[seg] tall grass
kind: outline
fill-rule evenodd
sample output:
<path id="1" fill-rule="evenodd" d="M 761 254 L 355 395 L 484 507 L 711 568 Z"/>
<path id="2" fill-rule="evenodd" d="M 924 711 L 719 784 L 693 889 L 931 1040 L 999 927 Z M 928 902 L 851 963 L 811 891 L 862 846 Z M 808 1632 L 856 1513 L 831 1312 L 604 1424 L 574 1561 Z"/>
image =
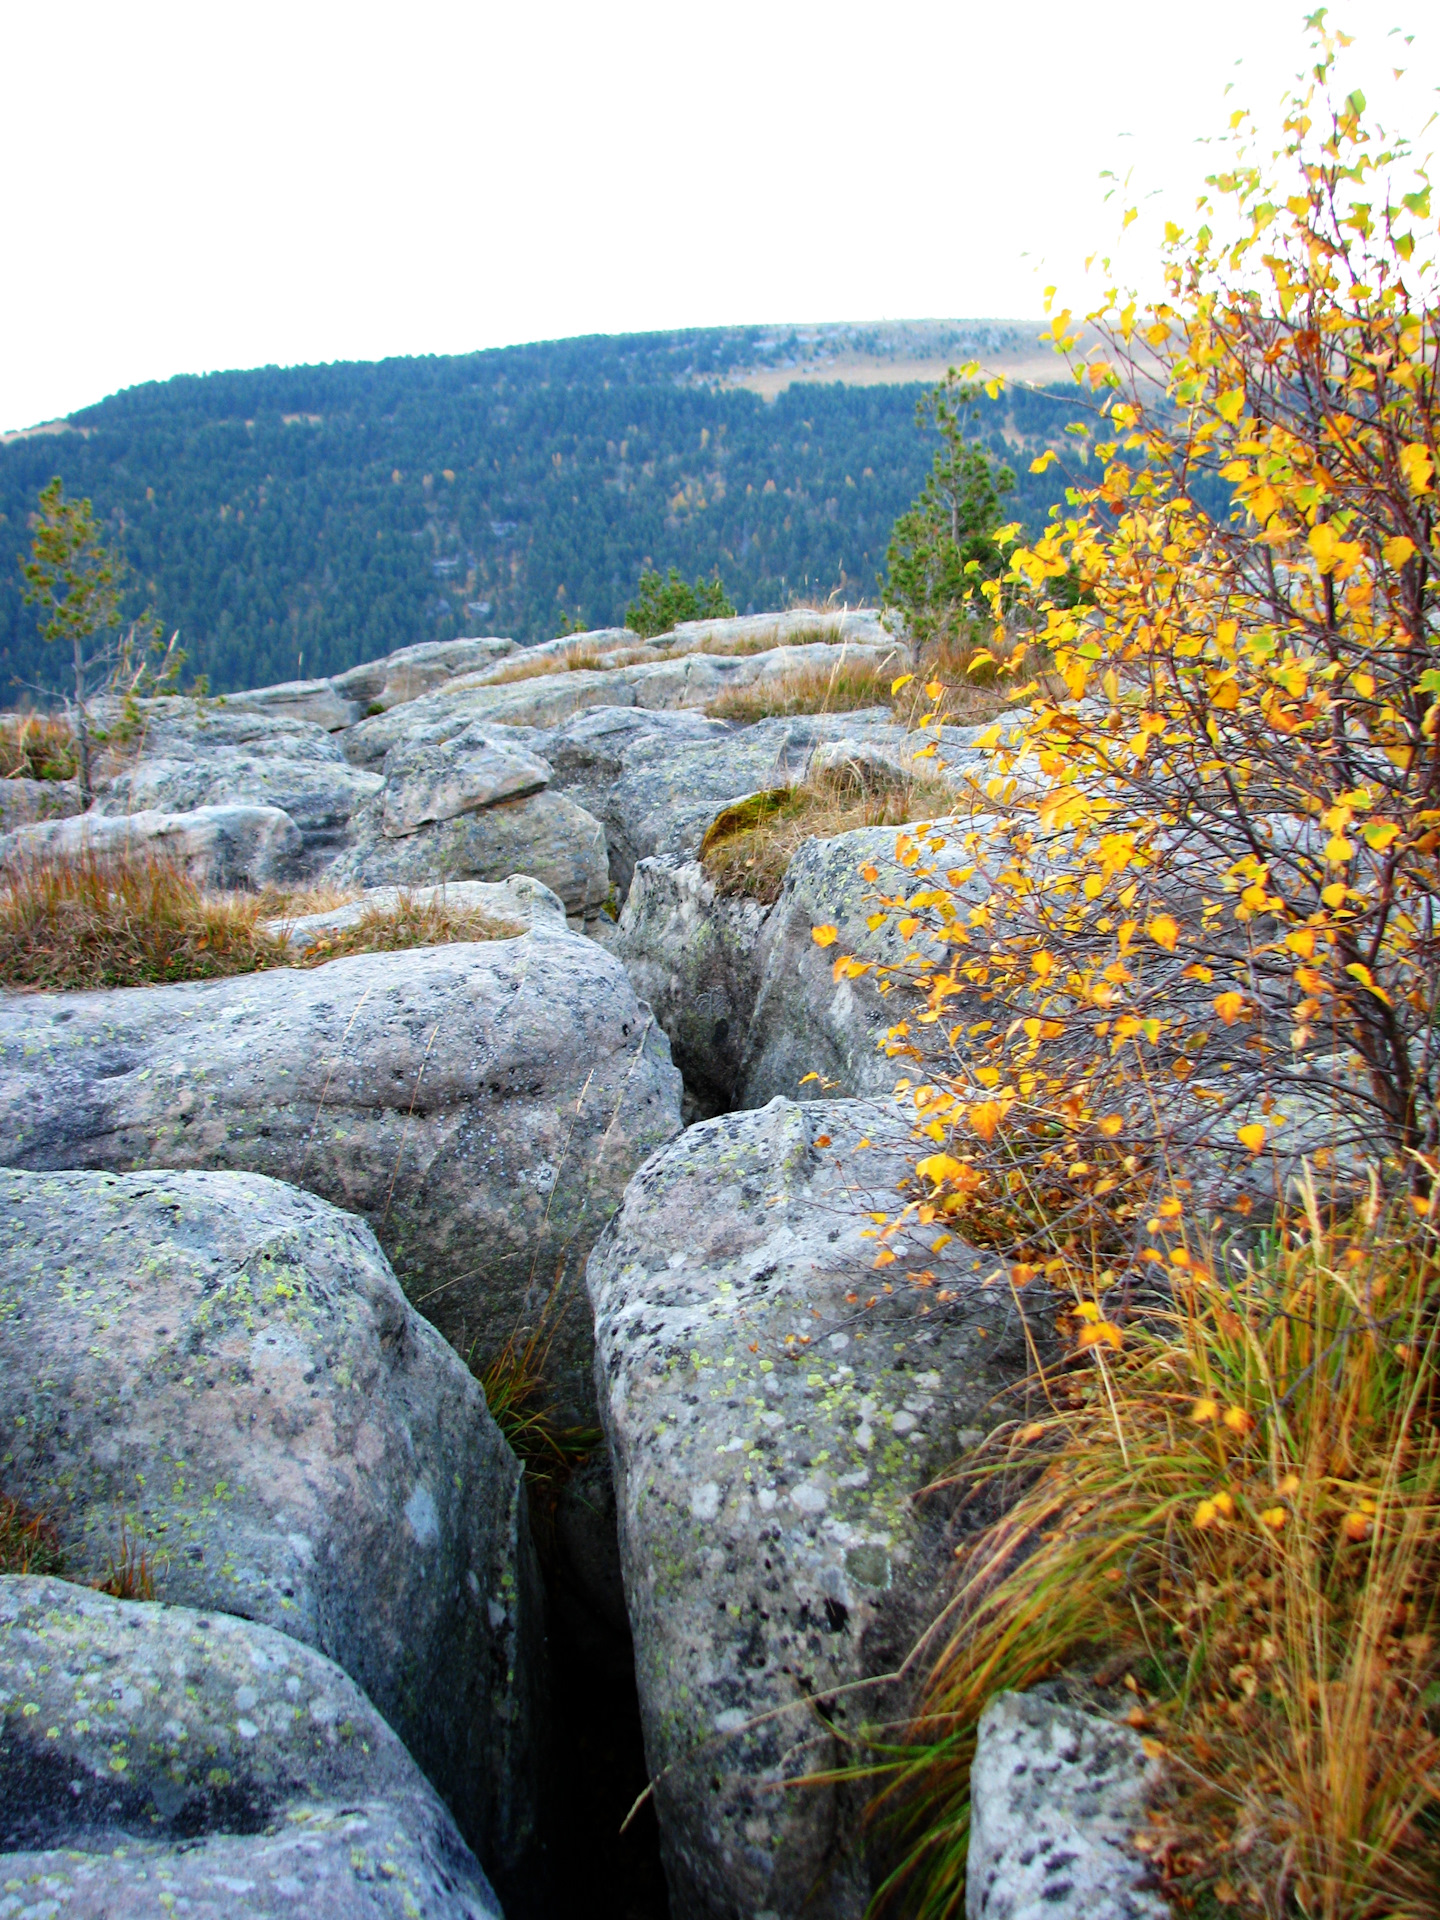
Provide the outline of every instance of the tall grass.
<path id="1" fill-rule="evenodd" d="M 1124 1650 L 1108 1678 L 1128 1670 L 1132 1722 L 1170 1755 L 1168 1793 L 1136 1840 L 1178 1903 L 1326 1920 L 1408 1919 L 1440 1912 L 1440 1617 L 1440 1440 L 1436 1370 L 1440 1282 L 1435 1215 L 1371 1199 L 1352 1220 L 1330 1223 L 1311 1194 L 1250 1257 L 1207 1265 L 1176 1214 L 1149 1222 L 1172 1284 L 1123 1327 L 1103 1289 L 1074 1276 L 1075 1356 L 1051 1384 L 1051 1416 L 1004 1430 L 966 1478 L 971 1493 L 1012 1502 L 965 1552 L 957 1598 L 936 1631 L 934 1662 L 920 1710 L 878 1808 L 908 1834 L 908 1853 L 885 1891 L 897 1910 L 921 1920 L 962 1911 L 970 1762 L 979 1714 L 991 1694 Z"/>
<path id="2" fill-rule="evenodd" d="M 704 711 L 710 717 L 748 724 L 767 718 L 857 710 L 889 704 L 894 671 L 838 657 L 833 667 L 809 666 L 740 686 L 724 689 L 706 704 Z"/>
<path id="3" fill-rule="evenodd" d="M 106 859 L 86 854 L 64 859 L 34 858 L 13 861 L 0 870 L 0 988 L 55 991 L 117 988 L 232 976 L 278 966 L 314 965 L 343 954 L 515 936 L 522 928 L 476 911 L 455 911 L 440 902 L 418 903 L 403 895 L 393 908 L 365 913 L 351 926 L 320 937 L 298 954 L 273 922 L 334 903 L 332 897 L 207 893 L 174 864 L 158 858 Z"/>
<path id="4" fill-rule="evenodd" d="M 65 721 L 33 713 L 0 715 L 0 778 L 26 778 L 36 780 L 60 781 L 73 779 L 77 771 L 76 747 L 72 731 Z"/>

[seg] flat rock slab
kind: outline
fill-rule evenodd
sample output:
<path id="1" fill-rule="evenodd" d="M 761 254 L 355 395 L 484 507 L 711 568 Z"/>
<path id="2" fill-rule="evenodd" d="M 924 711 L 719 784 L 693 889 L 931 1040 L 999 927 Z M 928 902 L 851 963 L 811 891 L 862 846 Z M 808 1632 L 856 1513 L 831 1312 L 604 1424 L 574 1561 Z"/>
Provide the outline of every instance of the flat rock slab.
<path id="1" fill-rule="evenodd" d="M 675 1919 L 765 1913 L 860 1920 L 876 1873 L 864 1853 L 863 1792 L 783 1784 L 844 1763 L 846 1750 L 811 1704 L 829 1695 L 828 1716 L 839 1730 L 903 1717 L 909 1698 L 897 1687 L 837 1691 L 894 1671 L 947 1598 L 956 1523 L 943 1496 L 919 1503 L 914 1496 L 1018 1403 L 994 1399 L 1027 1372 L 1024 1335 L 1009 1287 L 983 1285 L 995 1263 L 956 1241 L 936 1255 L 914 1240 L 878 1275 L 869 1209 L 896 1206 L 896 1185 L 912 1155 L 905 1124 L 870 1103 L 773 1101 L 764 1111 L 726 1115 L 693 1127 L 641 1168 L 589 1262 L 588 1282 L 596 1317 L 597 1387 L 615 1475 L 622 1557 L 648 1756 Z"/>
<path id="2" fill-rule="evenodd" d="M 0 1484 L 54 1522 L 73 1577 L 96 1581 L 123 1557 L 121 1529 L 149 1564 L 158 1598 L 243 1616 L 276 1628 L 329 1657 L 365 1691 L 451 1806 L 460 1825 L 502 1880 L 518 1872 L 536 1843 L 543 1680 L 542 1609 L 520 1471 L 466 1366 L 406 1301 L 368 1226 L 311 1195 L 257 1175 L 226 1173 L 0 1173 Z"/>
<path id="3" fill-rule="evenodd" d="M 338 958 L 319 968 L 107 993 L 0 995 L 0 1163 L 33 1170 L 79 1168 L 119 1172 L 154 1167 L 262 1172 L 316 1193 L 370 1221 L 408 1296 L 458 1346 L 487 1355 L 536 1323 L 552 1296 L 550 1361 L 560 1398 L 575 1420 L 593 1419 L 591 1319 L 579 1285 L 585 1257 L 637 1164 L 679 1129 L 681 1087 L 666 1041 L 613 956 L 580 935 L 538 926 L 516 939 Z"/>
<path id="4" fill-rule="evenodd" d="M 970 1782 L 971 1814 L 966 1893 L 966 1920 L 1167 1920 L 1173 1911 L 1159 1889 L 1143 1886 L 1151 1867 L 1130 1845 L 1130 1836 L 1143 1825 L 1146 1801 L 1158 1783 L 1159 1767 L 1147 1758 L 1141 1740 L 1130 1728 L 1037 1695 L 1006 1692 L 992 1697 L 981 1716 Z"/>
<path id="5" fill-rule="evenodd" d="M 495 1895 L 444 1806 L 365 1695 L 333 1663 L 269 1628 L 214 1612 L 116 1601 L 56 1579 L 0 1578 L 0 1917 L 86 1915 L 122 1920 L 181 1912 L 214 1920 L 304 1912 L 328 1920 L 419 1915 L 428 1920 L 501 1920 Z"/>

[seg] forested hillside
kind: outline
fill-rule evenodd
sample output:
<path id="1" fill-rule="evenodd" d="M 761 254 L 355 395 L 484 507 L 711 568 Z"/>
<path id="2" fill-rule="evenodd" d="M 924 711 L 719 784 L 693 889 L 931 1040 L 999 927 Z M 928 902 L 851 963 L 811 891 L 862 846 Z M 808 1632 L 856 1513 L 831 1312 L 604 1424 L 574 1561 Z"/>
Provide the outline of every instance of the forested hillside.
<path id="1" fill-rule="evenodd" d="M 688 578 L 718 568 L 741 611 L 835 589 L 853 602 L 875 598 L 891 526 L 921 485 L 935 446 L 915 426 L 916 385 L 795 385 L 772 400 L 725 382 L 777 349 L 775 335 L 740 329 L 577 340 L 458 356 L 187 377 L 130 389 L 70 417 L 71 431 L 15 439 L 0 449 L 0 702 L 13 702 L 22 683 L 54 683 L 62 666 L 39 644 L 17 570 L 38 488 L 58 472 L 70 493 L 88 495 L 135 572 L 136 605 L 149 600 L 217 691 L 336 670 L 418 640 L 494 631 L 532 642 L 555 635 L 563 622 L 619 623 L 643 563 L 678 566 Z M 1017 468 L 1016 516 L 1034 525 L 1064 489 L 1059 470 L 1031 477 L 1028 453 L 1057 435 L 1078 404 L 1074 387 L 1008 394 L 984 407 L 983 436 Z"/>

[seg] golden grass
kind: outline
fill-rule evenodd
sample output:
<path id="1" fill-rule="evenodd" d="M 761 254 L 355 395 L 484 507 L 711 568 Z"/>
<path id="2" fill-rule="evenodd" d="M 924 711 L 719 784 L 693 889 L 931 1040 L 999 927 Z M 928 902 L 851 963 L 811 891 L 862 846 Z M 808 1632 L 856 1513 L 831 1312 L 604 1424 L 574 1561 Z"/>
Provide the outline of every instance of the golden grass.
<path id="1" fill-rule="evenodd" d="M 969 1547 L 907 1754 L 879 1805 L 909 1824 L 910 1851 L 887 1889 L 897 1909 L 919 1920 L 963 1911 L 969 1768 L 976 1722 L 991 1694 L 1125 1650 L 1106 1678 L 1128 1677 L 1129 1721 L 1169 1756 L 1168 1787 L 1135 1839 L 1179 1907 L 1314 1920 L 1417 1920 L 1440 1912 L 1440 1435 L 1436 1378 L 1440 1238 L 1434 1214 L 1372 1200 L 1345 1224 L 1324 1221 L 1311 1193 L 1301 1214 L 1282 1220 L 1252 1258 L 1208 1265 L 1181 1217 L 1150 1222 L 1174 1288 L 1118 1327 L 1113 1304 L 1087 1275 L 1072 1277 L 1076 1353 L 1052 1382 L 1049 1417 L 1002 1429 L 964 1481 L 1011 1504 Z"/>
<path id="2" fill-rule="evenodd" d="M 893 672 L 839 657 L 831 668 L 809 666 L 744 685 L 725 689 L 706 704 L 704 711 L 709 717 L 748 724 L 767 718 L 850 711 L 889 705 Z"/>
<path id="3" fill-rule="evenodd" d="M 601 671 L 654 660 L 662 656 L 651 648 L 637 645 L 600 653 L 591 646 L 576 646 L 551 655 L 508 662 L 486 680 L 485 685 L 503 685 L 575 671 Z"/>
<path id="4" fill-rule="evenodd" d="M 751 897 L 767 905 L 778 899 L 791 858 L 805 840 L 827 838 L 863 827 L 894 825 L 949 815 L 956 803 L 952 793 L 940 783 L 916 783 L 884 793 L 868 792 L 858 779 L 823 776 L 799 785 L 755 795 L 722 811 L 708 830 L 698 856 L 718 893 L 734 897 Z"/>
<path id="5" fill-rule="evenodd" d="M 56 781 L 73 779 L 78 771 L 73 733 L 65 721 L 31 713 L 0 715 L 0 778 L 24 778 Z"/>
<path id="6" fill-rule="evenodd" d="M 67 861 L 36 858 L 11 863 L 0 874 L 0 988 L 54 991 L 104 989 L 233 976 L 280 966 L 313 965 L 346 953 L 395 950 L 450 941 L 512 937 L 524 929 L 481 913 L 450 910 L 441 903 L 420 905 L 403 895 L 393 909 L 364 914 L 355 925 L 318 938 L 299 956 L 267 921 L 292 919 L 339 904 L 333 888 L 303 893 L 207 894 L 174 865 L 159 859 L 104 860 L 85 854 Z"/>

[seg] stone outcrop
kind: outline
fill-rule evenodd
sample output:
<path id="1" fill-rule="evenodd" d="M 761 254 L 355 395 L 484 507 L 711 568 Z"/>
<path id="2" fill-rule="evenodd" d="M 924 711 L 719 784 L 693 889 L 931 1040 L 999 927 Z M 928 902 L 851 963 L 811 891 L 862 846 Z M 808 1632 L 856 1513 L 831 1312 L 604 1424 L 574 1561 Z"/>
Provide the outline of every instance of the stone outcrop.
<path id="1" fill-rule="evenodd" d="M 102 860 L 152 856 L 176 864 L 198 885 L 208 890 L 258 889 L 270 884 L 283 885 L 297 877 L 304 863 L 304 841 L 289 814 L 277 807 L 237 803 L 198 807 L 177 813 L 148 809 L 114 817 L 93 812 L 21 826 L 0 837 L 0 860 L 75 859 L 90 855 Z"/>
<path id="2" fill-rule="evenodd" d="M 280 808 L 294 822 L 303 843 L 303 858 L 295 864 L 295 877 L 314 876 L 347 844 L 350 818 L 357 807 L 381 789 L 380 776 L 350 767 L 332 735 L 319 725 L 260 709 L 213 708 L 188 701 L 147 702 L 139 737 L 125 749 L 126 762 L 98 784 L 94 815 L 131 815 L 148 810 L 183 812 L 230 803 Z"/>
<path id="3" fill-rule="evenodd" d="M 352 822 L 352 846 L 331 865 L 328 876 L 334 883 L 369 887 L 471 880 L 497 881 L 523 871 L 560 896 L 569 914 L 582 918 L 595 913 L 608 898 L 611 886 L 604 829 L 585 809 L 562 793 L 541 790 L 416 828 L 402 837 L 386 833 L 383 796 L 361 806 Z"/>
<path id="4" fill-rule="evenodd" d="M 336 959 L 318 968 L 118 992 L 0 997 L 0 1162 L 25 1169 L 79 1168 L 127 1171 L 157 1166 L 266 1173 L 316 1193 L 368 1219 L 410 1298 L 457 1343 L 487 1355 L 548 1311 L 551 1366 L 563 1402 L 579 1420 L 592 1405 L 590 1319 L 579 1296 L 584 1258 L 638 1163 L 680 1125 L 680 1082 L 665 1039 L 616 960 L 590 939 L 537 924 L 519 938 Z"/>
<path id="5" fill-rule="evenodd" d="M 1003 1693 L 992 1696 L 981 1717 L 970 1779 L 971 1810 L 966 1893 L 966 1920 L 1166 1920 L 1173 1910 L 1158 1887 L 1144 1886 L 1150 1866 L 1128 1842 L 1144 1821 L 1145 1803 L 1159 1781 L 1159 1766 L 1147 1758 L 1140 1737 L 1129 1728 L 1038 1694 Z"/>
<path id="6" fill-rule="evenodd" d="M 381 830 L 388 837 L 404 837 L 419 828 L 539 791 L 549 784 L 552 770 L 545 761 L 518 748 L 501 730 L 476 728 L 446 742 L 395 747 L 385 759 Z"/>
<path id="7" fill-rule="evenodd" d="M 178 1912 L 204 1920 L 302 1911 L 313 1920 L 377 1920 L 405 1914 L 428 1920 L 501 1920 L 500 1904 L 449 1813 L 370 1701 L 336 1665 L 280 1632 L 215 1611 L 117 1601 L 55 1579 L 0 1578 L 0 1915 L 71 1914 L 131 1920 Z"/>
<path id="8" fill-rule="evenodd" d="M 807 670 L 828 670 L 837 666 L 840 649 L 826 643 L 779 647 L 755 654 L 723 655 L 698 652 L 607 669 L 560 672 L 498 684 L 484 676 L 466 676 L 433 693 L 360 723 L 345 735 L 345 753 L 357 767 L 377 767 L 393 746 L 405 739 L 443 740 L 474 722 L 552 728 L 589 707 L 632 706 L 655 709 L 702 708 L 724 691 Z M 909 656 L 895 641 L 846 644 L 845 657 L 850 664 L 882 668 Z"/>
<path id="9" fill-rule="evenodd" d="M 588 1264 L 595 1318 L 597 1388 L 615 1476 L 622 1557 L 648 1758 L 676 1920 L 762 1912 L 860 1920 L 878 1869 L 866 1856 L 861 1796 L 823 1787 L 789 1794 L 782 1783 L 839 1763 L 845 1729 L 902 1715 L 908 1700 L 898 1687 L 855 1685 L 893 1672 L 944 1603 L 957 1523 L 944 1499 L 915 1496 L 1019 1402 L 996 1399 L 1029 1369 L 1023 1329 L 1008 1285 L 986 1285 L 995 1264 L 957 1241 L 933 1254 L 913 1234 L 893 1240 L 892 1288 L 876 1273 L 866 1208 L 891 1207 L 910 1154 L 904 1125 L 868 1102 L 773 1103 L 761 1111 L 723 1116 L 694 1127 L 642 1166 Z"/>
<path id="10" fill-rule="evenodd" d="M 406 1301 L 368 1226 L 311 1195 L 258 1175 L 223 1173 L 0 1173 L 0 1429 L 4 1487 L 53 1522 L 75 1579 L 101 1580 L 126 1551 L 144 1555 L 159 1599 L 258 1620 L 327 1655 L 363 1689 L 429 1776 L 493 1871 L 513 1878 L 536 1845 L 544 1681 L 541 1606 L 520 1471 L 466 1366 Z"/>
<path id="11" fill-rule="evenodd" d="M 485 635 L 440 642 L 420 642 L 398 650 L 377 661 L 363 663 L 333 677 L 332 684 L 339 695 L 360 703 L 367 710 L 382 710 L 418 698 L 458 676 L 481 670 L 520 651 L 513 639 Z"/>

